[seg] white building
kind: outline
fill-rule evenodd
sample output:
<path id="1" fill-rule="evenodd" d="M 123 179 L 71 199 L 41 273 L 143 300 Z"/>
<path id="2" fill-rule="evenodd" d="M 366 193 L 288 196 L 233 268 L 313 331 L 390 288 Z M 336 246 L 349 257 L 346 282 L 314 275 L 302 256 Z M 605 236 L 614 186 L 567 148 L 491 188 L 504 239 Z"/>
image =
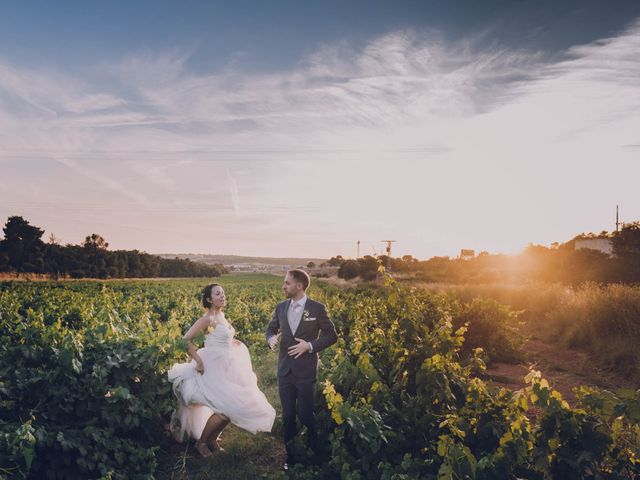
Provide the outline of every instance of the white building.
<path id="1" fill-rule="evenodd" d="M 461 249 L 460 256 L 459 258 L 463 260 L 467 260 L 475 258 L 475 251 L 472 249 Z"/>
<path id="2" fill-rule="evenodd" d="M 599 251 L 609 255 L 613 255 L 613 246 L 611 240 L 607 238 L 590 238 L 586 239 L 575 239 L 575 250 L 584 249 L 590 249 Z"/>

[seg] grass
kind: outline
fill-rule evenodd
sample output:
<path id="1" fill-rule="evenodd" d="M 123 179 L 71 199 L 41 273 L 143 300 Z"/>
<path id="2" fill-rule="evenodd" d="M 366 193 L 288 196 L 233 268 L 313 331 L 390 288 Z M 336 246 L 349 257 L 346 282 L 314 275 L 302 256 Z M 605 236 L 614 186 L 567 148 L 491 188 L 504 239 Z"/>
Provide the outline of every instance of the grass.
<path id="1" fill-rule="evenodd" d="M 560 341 L 570 346 L 587 350 L 604 366 L 619 372 L 630 378 L 640 379 L 640 353 L 638 346 L 640 339 L 640 287 L 616 284 L 604 286 L 588 284 L 577 290 L 555 309 L 547 314 L 544 323 L 552 334 L 557 335 Z"/>
<path id="2" fill-rule="evenodd" d="M 159 464 L 156 474 L 157 480 L 235 479 L 258 479 L 264 476 L 270 477 L 278 474 L 285 458 L 285 453 L 282 436 L 281 408 L 279 399 L 276 372 L 277 355 L 273 352 L 267 351 L 257 357 L 253 366 L 257 376 L 259 386 L 278 413 L 272 432 L 260 432 L 254 435 L 231 424 L 222 432 L 221 441 L 225 452 L 214 452 L 213 456 L 206 459 L 201 457 L 195 449 L 193 442 L 178 443 L 169 438 L 157 456 Z"/>
<path id="3" fill-rule="evenodd" d="M 599 366 L 615 371 L 632 380 L 640 380 L 640 289 L 638 285 L 613 284 L 605 285 L 588 283 L 573 287 L 560 284 L 542 283 L 515 284 L 457 285 L 435 284 L 423 284 L 427 288 L 452 294 L 467 304 L 477 297 L 492 299 L 523 313 L 520 317 L 537 336 L 545 341 L 558 344 L 559 348 L 566 347 L 576 348 L 588 352 Z"/>
<path id="4" fill-rule="evenodd" d="M 547 314 L 542 322 L 551 335 L 556 335 L 563 344 L 589 351 L 600 364 L 619 372 L 630 378 L 640 379 L 640 353 L 638 346 L 640 339 L 640 287 L 617 284 L 602 286 L 595 284 L 586 284 L 573 292 L 555 309 Z"/>

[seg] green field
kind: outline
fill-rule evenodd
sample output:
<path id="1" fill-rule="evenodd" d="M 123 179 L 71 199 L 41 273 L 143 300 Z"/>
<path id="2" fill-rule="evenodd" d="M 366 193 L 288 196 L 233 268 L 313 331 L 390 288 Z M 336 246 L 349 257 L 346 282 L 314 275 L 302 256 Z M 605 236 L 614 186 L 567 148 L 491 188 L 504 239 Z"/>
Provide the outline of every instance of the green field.
<path id="1" fill-rule="evenodd" d="M 176 444 L 162 431 L 175 402 L 165 378 L 170 364 L 189 360 L 179 339 L 186 330 L 204 312 L 199 302 L 200 291 L 208 281 L 199 280 L 131 280 L 40 282 L 5 282 L 0 285 L 0 305 L 4 340 L 11 338 L 16 342 L 3 343 L 4 350 L 13 347 L 10 354 L 2 355 L 2 406 L 6 413 L 21 405 L 21 413 L 14 419 L 26 432 L 3 453 L 0 474 L 19 477 L 28 470 L 35 472 L 56 470 L 58 478 L 88 478 L 86 471 L 117 474 L 139 467 L 140 479 L 145 476 L 142 470 L 156 471 L 156 478 L 198 478 L 210 471 L 214 478 L 228 478 L 232 470 L 236 478 L 255 478 L 261 473 L 277 470 L 283 450 L 278 432 L 253 436 L 231 425 L 223 435 L 226 452 L 210 461 L 199 458 L 192 444 Z M 251 348 L 259 383 L 275 407 L 279 408 L 275 375 L 276 355 L 266 348 L 263 333 L 275 304 L 280 301 L 282 278 L 269 275 L 238 275 L 211 280 L 223 282 L 229 301 L 227 316 L 236 325 L 237 337 Z M 139 453 L 129 445 L 113 446 L 113 451 L 103 450 L 102 441 L 91 436 L 102 436 L 106 444 L 110 437 L 127 435 L 140 443 Z M 121 458 L 120 451 L 138 455 L 131 459 Z M 96 433 L 87 427 L 105 423 Z M 75 461 L 78 456 L 87 460 L 80 465 Z M 3 425 L 3 432 L 11 431 L 10 425 Z M 108 427 L 111 419 L 115 428 L 112 432 Z M 144 455 L 155 448 L 153 456 Z M 125 474 L 126 479 L 136 474 Z"/>
<path id="2" fill-rule="evenodd" d="M 34 282 L 0 282 L 0 478 L 228 479 L 257 478 L 431 479 L 558 478 L 632 478 L 640 472 L 640 395 L 635 391 L 605 392 L 583 387 L 577 394 L 579 404 L 572 407 L 533 369 L 528 377 L 528 386 L 517 392 L 492 388 L 481 379 L 488 353 L 517 355 L 519 347 L 511 323 L 518 315 L 494 300 L 465 298 L 464 292 L 438 292 L 398 285 L 388 276 L 385 284 L 341 290 L 319 281 L 312 285 L 310 296 L 326 304 L 340 334 L 339 342 L 323 353 L 316 399 L 318 423 L 324 449 L 316 457 L 299 445 L 302 462 L 288 478 L 279 468 L 284 456 L 279 415 L 272 432 L 253 435 L 231 426 L 223 433 L 224 453 L 216 452 L 211 459 L 200 459 L 191 443 L 177 444 L 165 430 L 175 403 L 165 372 L 175 362 L 187 361 L 182 334 L 202 313 L 199 294 L 207 279 Z M 279 413 L 275 373 L 276 355 L 265 347 L 264 332 L 276 303 L 282 299 L 280 276 L 245 274 L 219 277 L 228 297 L 227 317 L 235 326 L 238 338 L 248 345 L 261 388 Z"/>

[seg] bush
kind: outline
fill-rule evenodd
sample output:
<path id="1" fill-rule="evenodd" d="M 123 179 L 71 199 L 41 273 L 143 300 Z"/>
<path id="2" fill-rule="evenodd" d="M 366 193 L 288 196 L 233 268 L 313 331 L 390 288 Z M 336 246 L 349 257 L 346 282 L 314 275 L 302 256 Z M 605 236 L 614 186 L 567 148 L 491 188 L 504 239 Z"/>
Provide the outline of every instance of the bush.
<path id="1" fill-rule="evenodd" d="M 483 348 L 491 361 L 506 362 L 515 362 L 522 361 L 524 357 L 522 347 L 525 340 L 517 329 L 519 312 L 514 311 L 494 300 L 477 298 L 468 303 L 453 302 L 453 326 L 455 330 L 466 325 L 465 341 L 460 351 L 469 357 L 475 348 Z"/>
<path id="2" fill-rule="evenodd" d="M 492 389 L 476 376 L 484 369 L 479 349 L 472 352 L 471 362 L 464 366 L 460 363 L 459 351 L 464 342 L 464 328 L 454 329 L 449 313 L 451 309 L 445 297 L 414 289 L 401 289 L 388 279 L 388 288 L 381 290 L 353 290 L 343 293 L 336 304 L 349 306 L 341 311 L 341 335 L 329 367 L 321 372 L 323 394 L 318 400 L 320 413 L 318 420 L 321 433 L 329 438 L 328 465 L 315 478 L 372 479 L 496 479 L 523 478 L 532 479 L 635 478 L 640 472 L 640 392 L 631 392 L 612 407 L 606 393 L 592 391 L 588 404 L 573 410 L 559 392 L 552 390 L 538 372 L 532 370 L 525 380 L 528 386 L 516 392 Z M 492 302 L 478 301 L 468 306 L 467 313 L 500 324 L 513 319 L 513 312 Z M 535 408 L 536 415 L 532 421 L 530 408 Z"/>
<path id="3" fill-rule="evenodd" d="M 358 262 L 354 260 L 348 260 L 341 264 L 338 270 L 338 277 L 343 279 L 348 280 L 352 279 L 356 277 L 360 274 L 360 266 Z"/>
<path id="4" fill-rule="evenodd" d="M 124 296 L 107 291 L 97 294 L 104 306 L 95 312 L 92 305 L 74 292 L 16 283 L 14 289 L 0 293 L 0 371 L 4 372 L 0 386 L 0 451 L 0 467 L 12 470 L 16 476 L 34 478 L 87 479 L 109 475 L 114 479 L 152 479 L 156 466 L 156 451 L 164 437 L 163 426 L 174 405 L 169 384 L 162 369 L 182 350 L 180 342 L 174 338 L 173 328 L 164 328 L 161 323 L 153 324 L 141 318 L 133 320 L 128 315 L 106 307 L 116 297 L 121 307 L 135 313 Z M 88 289 L 101 289 L 99 285 L 89 285 Z"/>

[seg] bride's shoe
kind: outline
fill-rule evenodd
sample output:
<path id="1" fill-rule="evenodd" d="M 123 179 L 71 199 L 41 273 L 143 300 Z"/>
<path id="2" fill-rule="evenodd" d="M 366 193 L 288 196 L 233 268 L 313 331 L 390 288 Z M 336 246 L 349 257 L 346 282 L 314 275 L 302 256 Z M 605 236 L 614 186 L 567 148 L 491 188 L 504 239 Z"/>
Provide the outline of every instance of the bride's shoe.
<path id="1" fill-rule="evenodd" d="M 224 449 L 221 444 L 219 439 L 217 439 L 209 443 L 213 448 L 213 450 L 218 450 L 216 451 L 224 452 Z"/>
<path id="2" fill-rule="evenodd" d="M 201 455 L 205 458 L 211 457 L 213 454 L 209 448 L 208 447 L 206 443 L 202 443 L 198 441 L 196 441 L 195 446 L 196 444 L 196 448 Z"/>

